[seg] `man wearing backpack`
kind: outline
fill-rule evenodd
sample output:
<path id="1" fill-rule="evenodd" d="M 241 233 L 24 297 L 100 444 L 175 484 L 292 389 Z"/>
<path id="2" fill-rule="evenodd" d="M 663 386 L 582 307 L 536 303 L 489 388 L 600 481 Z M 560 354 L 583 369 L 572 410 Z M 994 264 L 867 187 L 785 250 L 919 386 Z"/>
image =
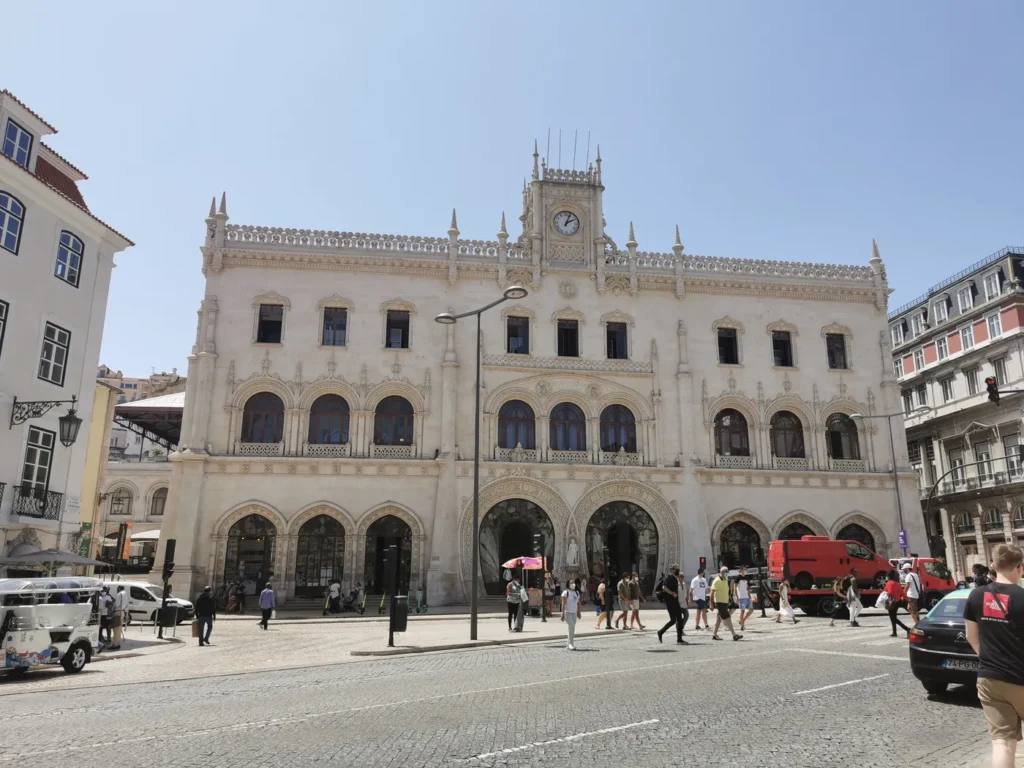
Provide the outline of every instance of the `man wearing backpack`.
<path id="1" fill-rule="evenodd" d="M 912 571 L 912 567 L 910 563 L 906 563 L 902 566 L 904 574 L 904 586 L 907 599 L 908 611 L 911 615 L 914 627 L 919 623 L 919 605 L 923 590 L 919 575 Z"/>

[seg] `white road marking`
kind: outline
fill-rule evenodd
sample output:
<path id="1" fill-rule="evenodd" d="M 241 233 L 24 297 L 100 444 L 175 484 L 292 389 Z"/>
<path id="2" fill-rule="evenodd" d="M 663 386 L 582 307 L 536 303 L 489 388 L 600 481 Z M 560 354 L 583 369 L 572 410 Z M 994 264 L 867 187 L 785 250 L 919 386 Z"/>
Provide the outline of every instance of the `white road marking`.
<path id="1" fill-rule="evenodd" d="M 514 753 L 548 745 L 575 741 L 592 736 L 606 734 L 649 725 L 660 722 L 660 719 L 650 719 L 644 721 L 566 736 L 561 738 L 553 739 L 505 749 L 494 752 L 481 754 L 465 759 L 459 762 L 467 762 L 475 760 L 482 760 L 501 755 Z"/>
<path id="2" fill-rule="evenodd" d="M 733 655 L 698 659 L 647 666 L 625 668 L 490 688 L 441 694 L 420 698 L 374 704 L 325 712 L 320 712 L 248 722 L 197 730 L 182 734 L 163 734 L 159 736 L 143 736 L 82 745 L 70 745 L 29 752 L 0 754 L 0 761 L 7 762 L 21 758 L 82 751 L 153 741 L 157 739 L 170 740 L 190 739 L 199 736 L 239 731 L 269 726 L 298 724 L 321 718 L 394 707 L 431 702 L 467 695 L 490 694 L 504 691 L 549 685 L 616 674 L 631 674 L 716 661 L 776 654 L 781 653 L 781 649 L 745 654 L 738 657 Z"/>
<path id="3" fill-rule="evenodd" d="M 794 693 L 793 695 L 797 696 L 814 693 L 854 684 L 879 679 L 890 676 L 888 672 L 885 674 L 863 678 L 844 682 L 813 689 L 806 690 Z"/>
<path id="4" fill-rule="evenodd" d="M 878 659 L 901 662 L 908 662 L 907 658 L 902 656 L 898 656 L 837 651 L 831 651 L 818 649 L 800 648 L 791 648 L 787 650 L 816 654 L 841 656 L 859 658 Z"/>

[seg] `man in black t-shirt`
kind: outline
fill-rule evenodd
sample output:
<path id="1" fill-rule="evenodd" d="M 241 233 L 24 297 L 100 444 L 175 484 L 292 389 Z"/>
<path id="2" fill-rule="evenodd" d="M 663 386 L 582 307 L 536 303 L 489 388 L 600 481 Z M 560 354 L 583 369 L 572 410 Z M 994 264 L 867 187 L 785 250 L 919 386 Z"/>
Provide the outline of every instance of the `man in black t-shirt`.
<path id="1" fill-rule="evenodd" d="M 684 621 L 680 605 L 680 587 L 679 575 L 680 569 L 678 565 L 671 565 L 669 574 L 665 578 L 662 590 L 664 597 L 664 602 L 669 614 L 670 620 L 657 634 L 659 642 L 663 642 L 663 634 L 675 624 L 677 635 L 677 644 L 688 644 L 683 638 L 683 627 Z"/>
<path id="2" fill-rule="evenodd" d="M 1017 742 L 1021 739 L 1021 724 L 1024 717 L 1024 590 L 1018 584 L 1024 574 L 1024 554 L 1018 546 L 999 544 L 993 551 L 992 565 L 996 572 L 995 581 L 983 587 L 977 587 L 970 593 L 965 607 L 966 633 L 968 641 L 979 657 L 978 693 L 987 721 L 993 745 L 993 768 L 1014 768 Z"/>

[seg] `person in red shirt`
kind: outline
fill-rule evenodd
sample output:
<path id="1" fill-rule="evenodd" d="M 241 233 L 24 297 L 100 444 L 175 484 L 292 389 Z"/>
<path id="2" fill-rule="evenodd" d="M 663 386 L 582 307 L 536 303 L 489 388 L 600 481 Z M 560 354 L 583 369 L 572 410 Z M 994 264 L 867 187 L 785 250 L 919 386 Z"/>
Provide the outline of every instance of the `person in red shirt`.
<path id="1" fill-rule="evenodd" d="M 884 591 L 889 595 L 887 608 L 892 628 L 892 637 L 897 637 L 897 624 L 909 634 L 910 628 L 897 618 L 897 613 L 905 598 L 904 588 L 900 583 L 897 571 L 891 570 L 888 575 Z"/>

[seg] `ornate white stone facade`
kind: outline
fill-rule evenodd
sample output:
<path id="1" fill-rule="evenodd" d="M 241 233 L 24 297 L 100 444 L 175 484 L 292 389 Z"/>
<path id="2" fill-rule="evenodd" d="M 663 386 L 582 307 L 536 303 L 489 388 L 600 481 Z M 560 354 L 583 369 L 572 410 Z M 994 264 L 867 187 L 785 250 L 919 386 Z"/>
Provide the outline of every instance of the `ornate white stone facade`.
<path id="1" fill-rule="evenodd" d="M 470 582 L 475 334 L 473 317 L 448 326 L 433 322 L 437 313 L 473 310 L 499 298 L 506 287 L 522 283 L 530 294 L 482 315 L 481 520 L 494 506 L 517 500 L 505 513 L 549 532 L 553 569 L 560 574 L 631 566 L 657 575 L 676 561 L 692 574 L 700 556 L 739 559 L 729 524 L 749 523 L 763 547 L 791 521 L 831 536 L 853 521 L 867 531 L 884 554 L 896 538 L 894 485 L 884 424 L 869 421 L 852 437 L 833 434 L 836 414 L 892 412 L 899 407 L 888 342 L 885 273 L 879 258 L 864 267 L 730 259 L 685 254 L 678 235 L 670 253 L 639 252 L 632 224 L 623 250 L 605 232 L 601 162 L 584 172 L 547 169 L 535 154 L 532 179 L 523 189 L 522 235 L 511 241 L 503 218 L 496 241 L 461 241 L 454 212 L 447 239 L 229 225 L 225 202 L 209 215 L 202 254 L 206 286 L 190 363 L 180 452 L 171 455 L 171 488 L 163 534 L 177 539 L 175 587 L 183 593 L 231 580 L 236 572 L 231 526 L 257 512 L 277 539 L 266 547 L 264 570 L 292 597 L 307 573 L 309 540 L 299 539 L 301 525 L 315 519 L 345 538 L 335 562 L 344 564 L 343 586 L 373 579 L 378 542 L 367 534 L 378 519 L 405 531 L 411 590 L 424 584 L 430 603 L 465 601 Z M 313 440 L 311 408 L 324 394 L 341 396 L 348 408 L 342 439 Z M 396 396 L 407 402 L 414 424 L 402 441 L 375 422 L 383 400 Z M 801 450 L 779 458 L 773 416 L 782 410 L 794 414 Z M 268 438 L 251 398 L 264 392 L 281 408 L 280 437 Z M 345 345 L 325 345 L 325 307 L 346 311 Z M 916 478 L 907 468 L 902 429 L 895 438 L 906 509 L 915 497 Z M 724 408 L 746 419 L 746 436 L 718 437 Z M 514 353 L 506 333 L 511 317 L 528 327 L 527 355 Z M 633 510 L 637 526 L 611 533 L 609 510 Z M 736 336 L 737 363 L 719 363 L 721 330 Z M 775 366 L 773 331 L 790 340 L 791 366 Z M 514 400 L 533 425 L 513 427 L 501 408 Z M 282 330 L 264 334 L 260 305 L 272 306 Z M 576 231 L 559 233 L 552 220 L 563 211 L 576 217 Z M 924 545 L 919 519 L 907 521 L 911 539 Z M 551 415 L 557 406 L 580 420 L 569 425 Z M 389 317 L 402 318 L 408 325 L 387 327 Z M 592 552 L 600 540 L 615 553 Z M 610 424 L 611 412 L 633 425 Z M 619 355 L 609 355 L 613 328 Z"/>

